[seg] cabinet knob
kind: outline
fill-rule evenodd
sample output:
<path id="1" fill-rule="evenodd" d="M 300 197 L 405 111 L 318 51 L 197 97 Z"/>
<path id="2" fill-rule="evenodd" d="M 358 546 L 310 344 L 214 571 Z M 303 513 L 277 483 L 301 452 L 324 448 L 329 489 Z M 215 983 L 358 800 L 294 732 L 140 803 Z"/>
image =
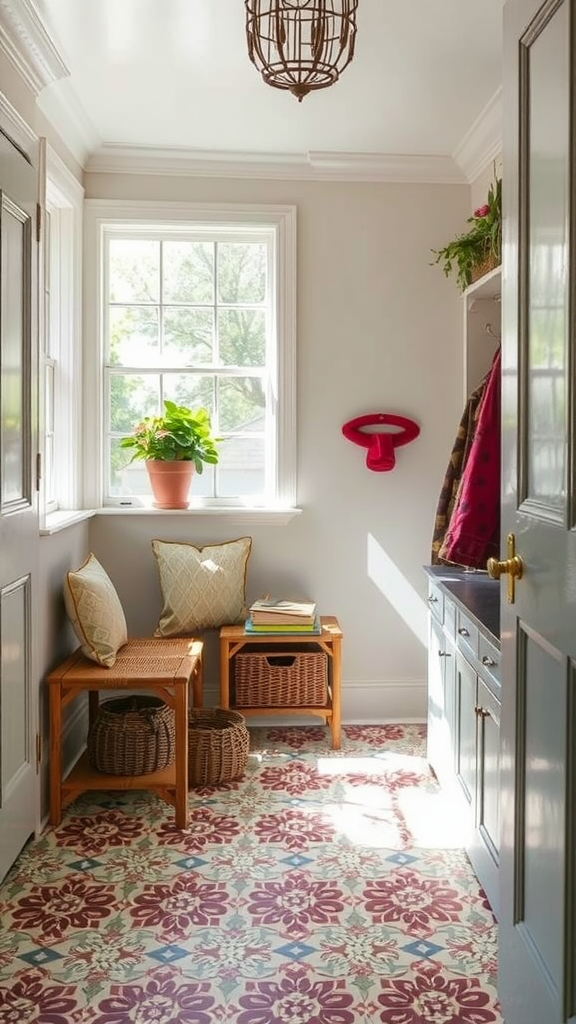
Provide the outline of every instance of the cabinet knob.
<path id="1" fill-rule="evenodd" d="M 479 705 L 476 705 L 474 709 L 476 716 L 484 718 L 489 716 L 490 712 L 486 709 Z"/>
<path id="2" fill-rule="evenodd" d="M 465 637 L 469 637 L 470 635 L 469 631 L 464 627 L 459 627 L 458 632 L 461 636 Z"/>
<path id="3" fill-rule="evenodd" d="M 442 658 L 443 657 L 451 657 L 451 654 L 452 653 L 439 650 L 438 651 L 438 656 Z"/>
<path id="4" fill-rule="evenodd" d="M 428 601 L 431 603 L 437 603 L 439 598 L 433 595 L 431 595 L 428 597 Z"/>
<path id="5" fill-rule="evenodd" d="M 486 655 L 485 654 L 482 658 L 482 664 L 487 667 L 493 667 L 497 664 L 496 663 L 493 659 Z"/>

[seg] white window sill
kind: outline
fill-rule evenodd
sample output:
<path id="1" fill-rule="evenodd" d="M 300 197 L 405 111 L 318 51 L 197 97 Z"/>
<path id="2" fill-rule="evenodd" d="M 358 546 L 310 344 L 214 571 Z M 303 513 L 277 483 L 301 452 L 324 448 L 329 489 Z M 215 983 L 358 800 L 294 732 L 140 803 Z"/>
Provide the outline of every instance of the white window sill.
<path id="1" fill-rule="evenodd" d="M 159 510 L 151 506 L 143 507 L 126 507 L 106 506 L 88 514 L 102 516 L 148 516 L 163 517 L 170 516 L 203 518 L 210 519 L 219 518 L 231 523 L 245 526 L 274 525 L 285 525 L 302 513 L 302 508 L 244 507 L 236 506 L 194 507 L 178 510 Z"/>
<path id="2" fill-rule="evenodd" d="M 94 516 L 94 510 L 59 510 L 59 511 L 47 514 L 45 518 L 44 525 L 39 529 L 40 536 L 50 536 L 70 527 L 86 520 Z"/>

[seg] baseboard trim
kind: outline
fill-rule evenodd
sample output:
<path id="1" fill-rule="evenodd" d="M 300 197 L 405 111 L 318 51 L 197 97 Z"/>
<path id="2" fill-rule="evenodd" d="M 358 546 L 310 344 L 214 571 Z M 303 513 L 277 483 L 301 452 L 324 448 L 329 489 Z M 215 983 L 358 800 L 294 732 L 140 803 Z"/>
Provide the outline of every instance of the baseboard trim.
<path id="1" fill-rule="evenodd" d="M 348 682 L 342 684 L 342 723 L 347 724 L 421 723 L 426 721 L 427 707 L 427 683 L 423 680 L 385 680 L 374 682 Z M 319 720 L 314 716 L 276 715 L 270 716 L 250 716 L 249 725 L 266 725 L 309 724 Z M 207 686 L 204 696 L 204 706 L 211 707 L 218 705 L 218 688 Z"/>

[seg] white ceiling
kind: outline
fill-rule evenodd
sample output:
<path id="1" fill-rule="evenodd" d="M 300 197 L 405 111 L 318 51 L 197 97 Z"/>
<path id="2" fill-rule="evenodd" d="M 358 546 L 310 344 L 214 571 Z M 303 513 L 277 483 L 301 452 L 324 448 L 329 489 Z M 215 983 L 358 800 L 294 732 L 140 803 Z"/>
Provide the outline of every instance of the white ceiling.
<path id="1" fill-rule="evenodd" d="M 33 0 L 70 75 L 45 87 L 38 102 L 51 119 L 59 104 L 76 105 L 92 150 L 104 145 L 165 148 L 240 157 L 243 153 L 288 158 L 308 153 L 453 157 L 501 87 L 502 0 L 358 0 L 356 56 L 336 85 L 309 95 L 300 104 L 291 94 L 267 87 L 246 54 L 244 0 Z"/>

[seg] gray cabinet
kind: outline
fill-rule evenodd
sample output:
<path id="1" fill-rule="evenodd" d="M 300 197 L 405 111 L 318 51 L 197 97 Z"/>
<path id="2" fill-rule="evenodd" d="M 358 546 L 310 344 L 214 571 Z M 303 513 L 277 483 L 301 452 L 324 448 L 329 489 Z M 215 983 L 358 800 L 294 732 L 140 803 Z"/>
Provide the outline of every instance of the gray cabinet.
<path id="1" fill-rule="evenodd" d="M 477 726 L 477 780 L 475 825 L 468 853 L 483 884 L 495 913 L 498 912 L 498 882 L 500 815 L 499 749 L 500 745 L 500 704 L 482 679 L 478 678 L 476 722 Z"/>
<path id="2" fill-rule="evenodd" d="M 453 800 L 454 812 L 462 823 L 465 846 L 476 873 L 497 917 L 498 909 L 499 814 L 499 745 L 500 711 L 499 647 L 497 638 L 463 602 L 463 597 L 469 599 L 475 586 L 482 588 L 482 604 L 488 599 L 498 601 L 498 587 L 492 588 L 485 577 L 463 579 L 460 597 L 458 591 L 462 572 L 447 570 L 448 580 L 429 578 L 428 727 L 428 759 L 440 783 Z"/>
<path id="3" fill-rule="evenodd" d="M 428 757 L 440 782 L 448 786 L 454 773 L 455 692 L 455 684 L 456 652 L 453 643 L 447 638 L 442 625 L 431 616 L 429 626 L 428 667 Z"/>
<path id="4" fill-rule="evenodd" d="M 456 722 L 454 760 L 456 777 L 467 805 L 473 813 L 475 803 L 477 768 L 476 750 L 477 738 L 476 696 L 477 678 L 474 667 L 458 653 L 456 663 Z"/>

